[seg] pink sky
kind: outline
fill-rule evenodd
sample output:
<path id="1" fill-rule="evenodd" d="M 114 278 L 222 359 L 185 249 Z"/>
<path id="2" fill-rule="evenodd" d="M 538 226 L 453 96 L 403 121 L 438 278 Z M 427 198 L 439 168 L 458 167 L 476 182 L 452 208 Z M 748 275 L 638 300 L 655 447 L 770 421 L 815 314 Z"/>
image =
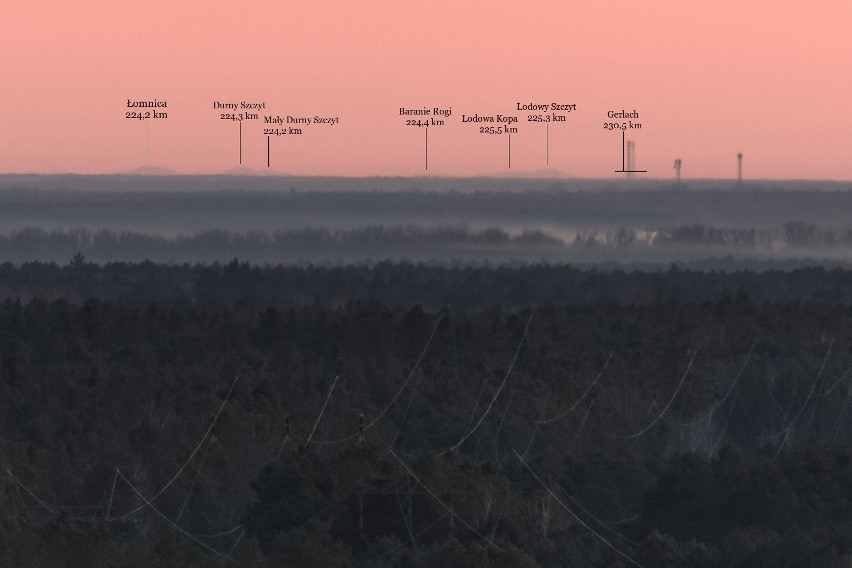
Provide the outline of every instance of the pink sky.
<path id="1" fill-rule="evenodd" d="M 849 137 L 852 128 L 852 3 L 846 0 L 752 2 L 616 1 L 473 2 L 437 0 L 426 2 L 297 2 L 273 1 L 223 2 L 218 0 L 73 2 L 10 0 L 0 15 L 0 125 L 0 173 L 107 173 L 130 170 L 145 164 L 146 122 L 124 119 L 127 99 L 166 99 L 169 119 L 147 121 L 149 164 L 185 173 L 219 173 L 239 166 L 238 124 L 220 120 L 212 102 L 266 101 L 268 115 L 339 116 L 338 126 L 312 125 L 300 136 L 271 139 L 272 170 L 309 175 L 423 175 L 425 130 L 405 126 L 398 107 L 452 106 L 453 115 L 444 126 L 429 128 L 429 174 L 466 176 L 508 172 L 506 135 L 479 135 L 477 126 L 461 123 L 461 114 L 511 114 L 521 118 L 512 140 L 512 173 L 552 168 L 579 177 L 620 177 L 621 135 L 603 130 L 607 110 L 638 110 L 643 129 L 628 135 L 636 142 L 637 164 L 650 177 L 671 178 L 673 159 L 682 158 L 684 178 L 730 178 L 736 175 L 736 152 L 743 152 L 747 178 L 801 178 L 852 179 Z M 565 123 L 549 125 L 549 167 L 545 163 L 545 125 L 525 122 L 527 113 L 515 110 L 516 103 L 576 103 Z M 243 167 L 266 171 L 266 140 L 259 122 L 243 122 Z"/>

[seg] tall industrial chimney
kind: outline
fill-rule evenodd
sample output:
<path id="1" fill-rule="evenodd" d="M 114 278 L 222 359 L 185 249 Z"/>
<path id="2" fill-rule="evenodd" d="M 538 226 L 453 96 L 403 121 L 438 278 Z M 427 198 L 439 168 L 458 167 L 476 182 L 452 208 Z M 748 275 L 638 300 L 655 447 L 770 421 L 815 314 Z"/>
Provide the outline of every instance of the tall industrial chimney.
<path id="1" fill-rule="evenodd" d="M 743 156 L 742 152 L 737 154 L 738 166 L 738 174 L 737 178 L 738 182 L 738 185 L 742 185 L 742 162 Z"/>

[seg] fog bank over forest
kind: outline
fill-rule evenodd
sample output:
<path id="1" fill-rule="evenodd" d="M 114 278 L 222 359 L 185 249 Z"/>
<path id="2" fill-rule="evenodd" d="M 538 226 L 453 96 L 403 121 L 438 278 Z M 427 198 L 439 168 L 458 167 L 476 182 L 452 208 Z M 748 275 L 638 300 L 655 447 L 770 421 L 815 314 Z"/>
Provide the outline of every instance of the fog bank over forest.
<path id="1" fill-rule="evenodd" d="M 34 260 L 67 262 L 77 250 L 96 262 L 149 259 L 164 262 L 209 262 L 237 257 L 259 263 L 315 262 L 319 263 L 379 261 L 383 259 L 445 262 L 654 263 L 687 262 L 726 257 L 763 261 L 813 260 L 817 262 L 844 262 L 852 252 L 852 229 L 847 212 L 852 210 L 852 184 L 820 181 L 746 182 L 741 188 L 726 180 L 701 180 L 679 185 L 659 180 L 600 180 L 484 178 L 324 178 L 241 176 L 62 176 L 0 175 L 0 249 L 10 261 L 21 262 Z"/>

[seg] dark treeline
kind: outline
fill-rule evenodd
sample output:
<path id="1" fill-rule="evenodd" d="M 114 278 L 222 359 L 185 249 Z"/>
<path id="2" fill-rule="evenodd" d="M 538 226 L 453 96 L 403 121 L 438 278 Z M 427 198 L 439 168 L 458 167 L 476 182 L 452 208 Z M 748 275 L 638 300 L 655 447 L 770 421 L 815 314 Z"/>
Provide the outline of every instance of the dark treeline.
<path id="1" fill-rule="evenodd" d="M 0 266 L 0 379 L 0 564 L 14 566 L 572 566 L 647 567 L 800 566 L 840 567 L 852 542 L 852 428 L 848 416 L 852 393 L 852 271 L 812 269 L 787 272 L 710 274 L 673 269 L 658 274 L 585 271 L 567 267 L 438 268 L 406 264 L 328 268 L 259 268 L 237 262 L 219 266 L 91 265 L 79 257 L 69 266 L 38 264 Z"/>
<path id="2" fill-rule="evenodd" d="M 538 257 L 543 255 L 557 257 L 565 248 L 564 242 L 540 231 L 526 231 L 514 237 L 497 228 L 474 231 L 451 227 L 427 228 L 416 226 L 371 226 L 351 230 L 305 229 L 276 231 L 272 233 L 257 231 L 242 233 L 214 230 L 186 236 L 169 237 L 158 235 L 129 232 L 74 230 L 51 230 L 29 228 L 0 236 L 0 255 L 12 261 L 22 262 L 29 261 L 65 262 L 78 252 L 95 262 L 108 262 L 118 260 L 168 262 L 213 262 L 239 257 L 258 263 L 309 262 L 403 258 L 418 260 L 443 260 L 460 259 L 468 261 L 481 259 L 506 260 L 528 256 Z"/>
<path id="3" fill-rule="evenodd" d="M 638 258 L 647 262 L 694 261 L 723 256 L 734 256 L 742 260 L 790 260 L 798 257 L 847 259 L 852 248 L 852 227 L 841 229 L 791 221 L 778 230 L 738 229 L 696 225 L 646 231 L 625 228 L 603 231 L 580 231 L 566 241 L 542 230 L 526 230 L 516 234 L 494 227 L 476 231 L 455 227 L 391 226 L 372 226 L 342 230 L 307 228 L 295 230 L 233 232 L 220 230 L 211 230 L 189 235 L 170 236 L 126 231 L 28 228 L 0 235 L 0 257 L 15 262 L 65 262 L 78 252 L 94 262 L 135 261 L 211 263 L 239 257 L 255 263 L 334 263 L 371 262 L 382 259 L 403 259 L 418 262 L 470 263 L 483 262 L 578 262 L 627 261 Z"/>
<path id="4" fill-rule="evenodd" d="M 772 263 L 762 271 L 743 270 L 712 272 L 684 269 L 675 264 L 654 272 L 616 268 L 610 270 L 584 269 L 565 265 L 493 266 L 449 266 L 383 262 L 370 266 L 259 266 L 234 259 L 227 263 L 166 265 L 149 262 L 95 264 L 78 255 L 73 262 L 63 265 L 50 263 L 0 264 L 0 296 L 26 302 L 32 299 L 65 300 L 78 305 L 91 297 L 141 305 L 152 302 L 159 305 L 196 304 L 240 304 L 281 309 L 304 305 L 341 306 L 353 302 L 379 302 L 389 305 L 422 305 L 430 309 L 478 309 L 498 305 L 505 309 L 516 309 L 548 303 L 571 305 L 604 302 L 626 305 L 679 301 L 709 301 L 744 296 L 756 302 L 820 301 L 846 305 L 852 304 L 852 269 L 807 267 L 786 271 L 773 269 Z"/>

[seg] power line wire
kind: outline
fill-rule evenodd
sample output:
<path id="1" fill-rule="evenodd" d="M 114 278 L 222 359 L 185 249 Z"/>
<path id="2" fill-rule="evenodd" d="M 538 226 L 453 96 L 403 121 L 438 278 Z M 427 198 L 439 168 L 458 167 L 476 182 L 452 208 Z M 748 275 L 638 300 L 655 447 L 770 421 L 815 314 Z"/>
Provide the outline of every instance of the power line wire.
<path id="1" fill-rule="evenodd" d="M 776 438 L 783 433 L 784 437 L 779 446 L 774 457 L 777 458 L 786 443 L 787 443 L 790 433 L 806 407 L 813 396 L 830 354 L 834 341 L 833 337 L 827 349 L 825 356 L 807 397 L 795 416 L 785 428 L 772 437 Z"/>
<path id="2" fill-rule="evenodd" d="M 490 411 L 503 389 L 517 360 L 530 326 L 533 317 L 531 314 L 513 358 L 504 378 L 491 401 L 483 414 L 474 426 L 454 445 L 443 453 L 454 451 L 472 435 L 480 426 Z"/>
<path id="3" fill-rule="evenodd" d="M 205 441 L 211 434 L 218 419 L 225 407 L 239 378 L 237 375 L 232 383 L 219 409 L 214 417 L 211 421 L 207 430 L 202 438 L 193 450 L 187 459 L 174 475 L 150 500 L 152 502 L 170 487 L 178 478 L 194 457 Z M 144 508 L 144 505 L 113 519 L 105 519 L 115 521 L 126 519 Z"/>
<path id="4" fill-rule="evenodd" d="M 712 416 L 725 401 L 732 392 L 738 383 L 748 363 L 757 342 L 754 342 L 751 347 L 743 364 L 740 368 L 731 385 L 721 399 L 716 402 L 710 412 L 701 418 L 691 422 L 684 423 L 683 425 L 687 425 L 691 426 L 703 422 Z"/>
<path id="5" fill-rule="evenodd" d="M 305 445 L 309 444 L 323 415 L 331 396 L 338 381 L 339 375 L 335 377 L 333 383 L 329 391 L 322 408 L 318 416 L 313 428 L 310 433 L 305 442 Z"/>
<path id="6" fill-rule="evenodd" d="M 201 541 L 193 535 L 182 528 L 170 520 L 167 516 L 154 506 L 152 502 L 144 497 L 138 490 L 121 472 L 117 467 L 116 469 L 117 473 L 133 491 L 146 504 L 144 505 L 148 507 L 163 519 L 171 526 L 182 534 L 212 553 L 217 556 L 223 556 L 222 554 Z"/>
<path id="7" fill-rule="evenodd" d="M 585 398 L 592 390 L 598 382 L 608 365 L 614 353 L 611 351 L 603 366 L 592 383 L 587 388 L 577 400 L 566 410 L 555 416 L 544 420 L 539 420 L 537 424 L 546 424 L 557 420 L 567 415 L 573 411 Z"/>
<path id="8" fill-rule="evenodd" d="M 517 451 L 513 449 L 513 453 L 536 480 L 576 521 L 620 556 L 639 568 L 645 568 L 635 560 L 619 549 L 586 523 L 553 492 L 530 467 Z"/>
<path id="9" fill-rule="evenodd" d="M 54 515 L 58 513 L 49 505 L 37 496 L 25 485 L 12 473 L 10 469 L 6 468 L 7 474 L 26 492 L 39 504 L 49 512 Z"/>
<path id="10" fill-rule="evenodd" d="M 638 432 L 628 436 L 616 436 L 614 437 L 625 439 L 635 439 L 640 437 L 649 431 L 665 414 L 677 396 L 688 375 L 697 354 L 697 349 L 692 355 L 686 370 L 683 375 L 679 384 L 678 385 L 669 401 L 655 419 L 649 424 Z"/>
<path id="11" fill-rule="evenodd" d="M 425 485 L 409 467 L 391 450 L 389 453 L 395 458 L 406 471 L 417 483 L 423 487 L 425 491 L 456 519 L 477 536 L 497 550 L 503 553 L 503 550 L 489 539 L 481 534 L 474 528 L 457 514 L 454 509 L 444 503 L 429 487 Z"/>
<path id="12" fill-rule="evenodd" d="M 436 323 L 427 341 L 425 346 L 402 385 L 386 405 L 372 421 L 363 427 L 363 433 L 375 426 L 378 422 L 389 410 L 407 386 L 411 380 L 427 352 L 444 316 L 441 316 Z M 315 444 L 321 446 L 338 444 L 358 438 L 361 434 L 360 430 L 359 432 L 339 439 L 315 442 Z"/>

